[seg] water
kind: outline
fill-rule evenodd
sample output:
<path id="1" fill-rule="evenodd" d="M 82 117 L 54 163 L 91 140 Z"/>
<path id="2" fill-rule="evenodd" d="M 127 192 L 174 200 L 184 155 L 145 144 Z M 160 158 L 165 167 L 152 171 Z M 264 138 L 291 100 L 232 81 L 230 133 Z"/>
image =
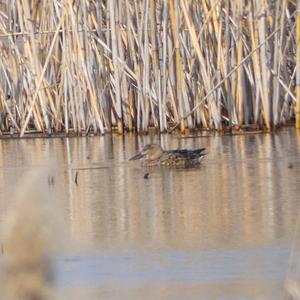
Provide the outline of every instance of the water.
<path id="1" fill-rule="evenodd" d="M 55 257 L 55 291 L 57 299 L 78 299 L 82 300 L 109 299 L 283 299 L 289 257 L 299 209 L 300 175 L 300 138 L 291 127 L 274 134 L 259 135 L 183 138 L 173 135 L 137 137 L 128 135 L 124 138 L 117 136 L 92 137 L 88 138 L 7 140 L 0 141 L 0 224 L 5 221 L 7 211 L 14 200 L 11 195 L 16 186 L 20 186 L 30 170 L 39 170 L 50 164 L 52 168 L 38 177 L 40 181 L 46 182 L 52 175 L 55 183 L 47 188 L 59 191 L 58 200 L 60 205 L 59 212 L 48 217 L 55 218 L 61 215 L 64 220 L 64 227 L 57 235 L 65 235 L 66 245 Z M 181 170 L 152 168 L 148 170 L 142 168 L 138 162 L 127 161 L 138 149 L 148 142 L 160 142 L 166 149 L 207 147 L 208 154 L 200 168 Z M 78 171 L 78 185 L 73 181 Z M 148 180 L 143 176 L 149 171 Z"/>

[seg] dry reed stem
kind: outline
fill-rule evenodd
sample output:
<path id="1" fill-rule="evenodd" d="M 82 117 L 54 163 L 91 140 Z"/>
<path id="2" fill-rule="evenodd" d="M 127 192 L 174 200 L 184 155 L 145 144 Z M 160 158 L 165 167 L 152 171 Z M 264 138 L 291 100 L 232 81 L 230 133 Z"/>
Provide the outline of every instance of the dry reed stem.
<path id="1" fill-rule="evenodd" d="M 2 79 L 0 83 L 0 132 L 16 131 L 21 137 L 31 128 L 42 132 L 74 132 L 80 134 L 90 130 L 103 134 L 116 128 L 120 134 L 125 130 L 147 132 L 150 126 L 162 131 L 170 130 L 177 123 L 183 133 L 187 127 L 219 129 L 233 125 L 255 124 L 269 128 L 286 123 L 295 116 L 295 80 L 293 76 L 295 67 L 295 4 L 285 1 L 211 0 L 204 1 L 170 0 L 121 0 L 98 2 L 51 1 L 5 1 L 0 2 L 0 48 L 1 62 L 0 67 Z"/>

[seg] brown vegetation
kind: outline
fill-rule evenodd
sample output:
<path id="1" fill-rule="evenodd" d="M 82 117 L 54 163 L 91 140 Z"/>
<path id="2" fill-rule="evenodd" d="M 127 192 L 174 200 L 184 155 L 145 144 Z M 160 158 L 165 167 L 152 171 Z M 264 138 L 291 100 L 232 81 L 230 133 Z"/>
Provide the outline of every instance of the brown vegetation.
<path id="1" fill-rule="evenodd" d="M 53 285 L 55 278 L 55 272 L 54 257 L 63 249 L 64 241 L 68 238 L 64 233 L 65 226 L 61 212 L 62 210 L 60 204 L 61 190 L 55 183 L 50 167 L 45 167 L 41 168 L 34 168 L 26 173 L 9 188 L 9 197 L 5 201 L 8 205 L 3 214 L 4 216 L 1 221 L 0 236 L 1 256 L 0 265 L 0 283 L 1 299 L 12 300 L 41 300 L 56 299 L 54 293 Z"/>
<path id="2" fill-rule="evenodd" d="M 1 132 L 15 132 L 21 136 L 32 130 L 43 133 L 60 132 L 81 134 L 91 131 L 103 134 L 115 128 L 120 134 L 125 130 L 147 132 L 151 126 L 163 131 L 179 126 L 182 132 L 187 128 L 206 128 L 215 129 L 252 124 L 269 128 L 288 122 L 294 117 L 295 99 L 295 5 L 292 1 L 250 0 L 202 0 L 198 1 L 176 0 L 119 0 L 111 1 L 31 0 L 2 0 L 0 8 L 0 67 L 1 73 L 0 90 Z"/>

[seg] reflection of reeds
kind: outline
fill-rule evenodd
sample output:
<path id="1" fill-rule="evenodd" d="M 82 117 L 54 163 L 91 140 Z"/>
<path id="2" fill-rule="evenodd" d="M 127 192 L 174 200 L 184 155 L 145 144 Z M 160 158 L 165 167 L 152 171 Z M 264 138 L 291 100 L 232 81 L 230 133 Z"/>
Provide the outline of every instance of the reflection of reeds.
<path id="1" fill-rule="evenodd" d="M 293 242 L 293 243 L 290 255 L 289 266 L 286 278 L 285 286 L 288 297 L 287 299 L 300 300 L 300 265 L 299 261 L 300 255 L 300 212 L 298 215 Z"/>
<path id="2" fill-rule="evenodd" d="M 294 6 L 293 1 L 241 0 L 218 0 L 194 1 L 180 0 L 158 1 L 150 0 L 136 1 L 128 0 L 106 1 L 40 1 L 6 0 L 0 2 L 0 52 L 1 56 L 0 67 L 1 72 L 0 91 L 1 130 L 6 131 L 10 128 L 22 135 L 31 128 L 40 132 L 63 131 L 67 133 L 71 130 L 79 133 L 90 130 L 103 133 L 114 127 L 121 133 L 126 129 L 146 132 L 151 125 L 163 131 L 178 123 L 182 131 L 187 127 L 194 128 L 199 127 L 220 128 L 225 125 L 261 124 L 268 128 L 289 121 L 294 112 L 295 63 L 294 59 L 295 45 Z"/>
<path id="3" fill-rule="evenodd" d="M 16 203 L 10 214 L 8 214 L 7 221 L 4 227 L 3 260 L 3 264 L 1 267 L 1 278 L 0 287 L 2 299 L 13 300 L 43 300 L 50 299 L 51 290 L 50 288 L 53 277 L 52 268 L 51 254 L 53 247 L 52 225 L 48 218 L 53 215 L 45 205 L 45 198 L 40 191 L 37 193 L 31 189 L 29 194 L 28 186 L 22 185 L 18 194 L 24 194 L 21 196 L 17 196 Z M 41 183 L 36 181 L 36 187 Z"/>

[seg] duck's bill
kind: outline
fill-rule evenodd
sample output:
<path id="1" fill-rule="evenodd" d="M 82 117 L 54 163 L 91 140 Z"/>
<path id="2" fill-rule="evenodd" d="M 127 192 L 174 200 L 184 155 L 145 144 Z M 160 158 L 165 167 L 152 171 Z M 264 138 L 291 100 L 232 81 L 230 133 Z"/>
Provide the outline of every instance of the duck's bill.
<path id="1" fill-rule="evenodd" d="M 142 158 L 146 155 L 141 152 L 140 152 L 138 153 L 134 156 L 128 159 L 131 161 L 132 160 L 137 160 Z"/>

